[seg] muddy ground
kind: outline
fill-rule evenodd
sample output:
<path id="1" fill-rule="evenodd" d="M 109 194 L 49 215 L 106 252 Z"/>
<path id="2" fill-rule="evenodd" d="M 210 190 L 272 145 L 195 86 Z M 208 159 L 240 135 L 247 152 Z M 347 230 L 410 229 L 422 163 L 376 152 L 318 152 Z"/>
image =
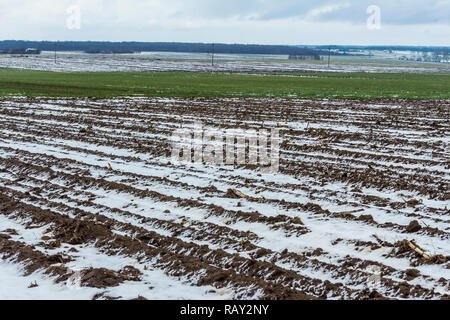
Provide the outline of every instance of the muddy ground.
<path id="1" fill-rule="evenodd" d="M 449 233 L 450 179 L 449 135 L 450 101 L 251 99 L 172 99 L 142 98 L 105 100 L 89 99 L 3 98 L 0 103 L 0 267 L 18 271 L 1 281 L 15 285 L 22 277 L 28 285 L 14 293 L 17 298 L 52 298 L 55 292 L 66 293 L 61 298 L 75 296 L 81 299 L 195 299 L 448 299 L 450 291 Z M 278 174 L 266 175 L 255 165 L 228 166 L 176 164 L 171 161 L 171 133 L 181 127 L 189 129 L 195 120 L 219 129 L 280 129 L 280 161 Z M 0 290 L 1 298 L 13 297 L 12 293 Z"/>

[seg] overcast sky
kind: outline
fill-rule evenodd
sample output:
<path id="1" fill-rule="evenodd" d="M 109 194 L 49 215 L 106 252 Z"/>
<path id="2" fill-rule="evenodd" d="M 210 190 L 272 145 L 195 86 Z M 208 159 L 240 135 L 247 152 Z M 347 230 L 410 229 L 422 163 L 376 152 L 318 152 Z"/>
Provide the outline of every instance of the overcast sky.
<path id="1" fill-rule="evenodd" d="M 84 40 L 107 41 L 150 41 L 206 42 L 278 44 L 331 44 L 376 45 L 427 45 L 450 46 L 450 0 L 316 0 L 312 1 L 294 0 L 0 0 L 0 40 Z M 367 27 L 367 19 L 374 14 L 367 13 L 367 8 L 372 5 L 380 7 L 381 29 L 371 29 Z M 370 19 L 372 27 L 378 20 Z M 77 9 L 80 9 L 80 20 L 78 20 Z M 68 12 L 69 8 L 75 9 Z"/>

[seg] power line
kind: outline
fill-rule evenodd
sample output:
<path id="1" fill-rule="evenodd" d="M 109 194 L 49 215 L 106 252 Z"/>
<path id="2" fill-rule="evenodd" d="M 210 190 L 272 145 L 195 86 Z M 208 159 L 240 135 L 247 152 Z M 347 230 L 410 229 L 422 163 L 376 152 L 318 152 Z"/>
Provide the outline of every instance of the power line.
<path id="1" fill-rule="evenodd" d="M 330 68 L 330 64 L 331 54 L 331 48 L 329 48 L 328 51 L 328 70 Z"/>

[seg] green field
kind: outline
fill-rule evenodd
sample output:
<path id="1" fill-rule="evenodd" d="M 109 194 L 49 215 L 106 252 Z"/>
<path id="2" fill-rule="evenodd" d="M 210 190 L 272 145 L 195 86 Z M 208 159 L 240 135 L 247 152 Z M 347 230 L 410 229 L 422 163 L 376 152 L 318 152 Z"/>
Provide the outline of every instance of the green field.
<path id="1" fill-rule="evenodd" d="M 325 73 L 285 74 L 243 74 L 168 72 L 144 72 L 140 73 L 128 72 L 94 73 L 63 73 L 4 69 L 0 69 L 0 96 L 44 96 L 67 97 L 106 97 L 139 96 L 190 97 L 202 96 L 233 97 L 237 96 L 256 97 L 301 97 L 310 98 L 314 97 L 327 98 L 337 97 L 344 98 L 403 98 L 426 99 L 450 99 L 450 73 L 416 73 L 412 74 L 384 73 Z"/>

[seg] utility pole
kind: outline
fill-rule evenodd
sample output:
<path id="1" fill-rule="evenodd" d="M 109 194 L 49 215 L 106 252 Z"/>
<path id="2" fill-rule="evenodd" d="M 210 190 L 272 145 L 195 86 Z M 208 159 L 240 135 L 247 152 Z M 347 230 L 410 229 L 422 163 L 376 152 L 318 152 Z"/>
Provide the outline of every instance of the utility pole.
<path id="1" fill-rule="evenodd" d="M 330 64 L 331 54 L 331 48 L 329 48 L 328 51 L 328 70 L 330 68 Z"/>
<path id="2" fill-rule="evenodd" d="M 215 45 L 216 44 L 212 43 L 212 66 L 214 66 L 214 59 L 215 49 Z"/>
<path id="3" fill-rule="evenodd" d="M 55 41 L 54 46 L 54 59 L 55 65 L 57 62 L 57 56 L 56 52 L 57 44 Z"/>

